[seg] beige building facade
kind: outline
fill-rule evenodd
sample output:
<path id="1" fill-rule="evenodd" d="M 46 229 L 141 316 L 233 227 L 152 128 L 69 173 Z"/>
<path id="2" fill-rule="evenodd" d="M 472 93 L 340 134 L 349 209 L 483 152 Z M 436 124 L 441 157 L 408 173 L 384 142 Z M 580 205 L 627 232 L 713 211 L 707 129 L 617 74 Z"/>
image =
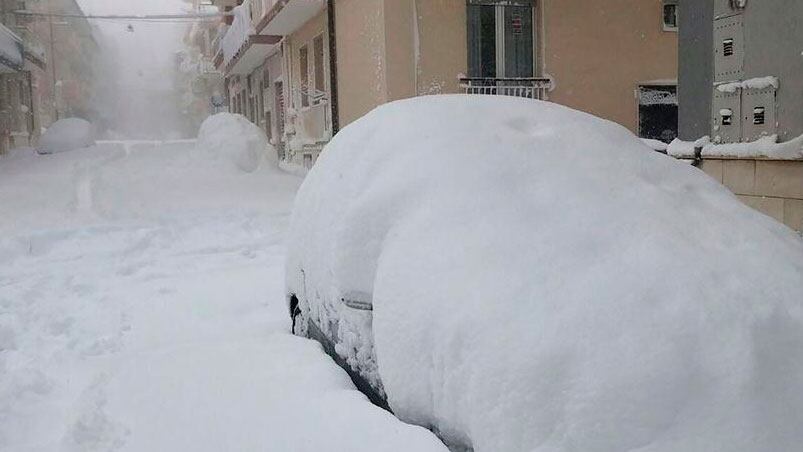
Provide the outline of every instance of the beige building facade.
<path id="1" fill-rule="evenodd" d="M 530 0 L 497 2 L 481 0 L 336 0 L 336 9 L 340 124 L 347 124 L 381 103 L 418 95 L 470 92 L 520 95 L 550 100 L 615 121 L 643 136 L 670 141 L 676 134 L 677 109 L 676 98 L 677 58 L 676 3 L 659 0 L 617 0 L 591 5 L 585 0 Z M 666 134 L 662 129 L 650 137 L 650 109 L 669 117 Z M 483 58 L 490 60 L 490 70 L 483 66 Z"/>
<path id="2" fill-rule="evenodd" d="M 669 141 L 677 134 L 676 76 L 677 64 L 676 2 L 665 0 L 615 0 L 591 6 L 582 0 L 216 0 L 220 10 L 232 12 L 213 59 L 225 75 L 230 111 L 245 115 L 265 130 L 285 159 L 309 168 L 326 142 L 340 129 L 383 103 L 416 96 L 446 93 L 509 95 L 554 101 L 618 122 L 641 136 Z"/>

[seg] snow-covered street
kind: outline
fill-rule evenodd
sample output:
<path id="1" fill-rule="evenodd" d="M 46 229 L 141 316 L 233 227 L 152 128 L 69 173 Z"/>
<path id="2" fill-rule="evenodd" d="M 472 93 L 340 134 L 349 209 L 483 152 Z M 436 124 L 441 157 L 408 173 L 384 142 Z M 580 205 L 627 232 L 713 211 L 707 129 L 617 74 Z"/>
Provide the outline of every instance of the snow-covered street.
<path id="1" fill-rule="evenodd" d="M 301 180 L 268 166 L 247 174 L 202 152 L 191 142 L 108 142 L 73 152 L 42 156 L 25 149 L 0 158 L 0 451 L 315 451 L 446 450 L 426 429 L 403 424 L 392 415 L 370 404 L 315 342 L 290 335 L 283 283 L 284 239 L 293 198 Z"/>

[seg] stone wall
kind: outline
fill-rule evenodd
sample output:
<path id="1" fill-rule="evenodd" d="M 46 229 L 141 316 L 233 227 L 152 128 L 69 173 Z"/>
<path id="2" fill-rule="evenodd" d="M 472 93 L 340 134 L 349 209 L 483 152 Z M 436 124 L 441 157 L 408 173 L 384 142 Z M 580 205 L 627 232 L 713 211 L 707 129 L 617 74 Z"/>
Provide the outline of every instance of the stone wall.
<path id="1" fill-rule="evenodd" d="M 803 232 L 803 160 L 722 159 L 706 158 L 701 167 L 705 172 L 723 184 L 736 194 L 744 203 L 756 209 L 798 231 Z"/>

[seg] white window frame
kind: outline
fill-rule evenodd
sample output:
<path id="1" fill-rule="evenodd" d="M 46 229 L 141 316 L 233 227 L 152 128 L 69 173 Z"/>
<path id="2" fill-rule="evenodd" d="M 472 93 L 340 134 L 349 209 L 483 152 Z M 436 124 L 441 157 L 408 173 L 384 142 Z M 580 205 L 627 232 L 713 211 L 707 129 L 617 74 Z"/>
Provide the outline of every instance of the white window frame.
<path id="1" fill-rule="evenodd" d="M 328 99 L 324 98 L 316 101 L 309 95 L 310 90 L 317 90 L 315 83 L 315 59 L 314 44 L 316 38 L 321 37 L 323 45 L 323 68 L 322 68 L 324 92 L 328 94 L 330 91 L 329 68 L 327 62 L 329 57 L 328 38 L 326 31 L 322 31 L 299 45 L 296 54 L 298 58 L 298 64 L 299 72 L 301 71 L 301 49 L 307 47 L 307 56 L 308 60 L 307 65 L 307 95 L 308 105 L 304 107 L 303 102 L 304 95 L 299 89 L 298 98 L 299 111 L 305 111 L 328 103 Z M 299 85 L 301 84 L 301 77 L 299 73 Z"/>
<path id="2" fill-rule="evenodd" d="M 679 23 L 679 18 L 678 14 L 679 10 L 679 0 L 663 0 L 661 10 L 661 19 L 663 31 L 670 32 L 678 32 Z M 667 6 L 675 6 L 675 25 L 673 26 L 667 24 L 665 20 L 665 11 Z"/>

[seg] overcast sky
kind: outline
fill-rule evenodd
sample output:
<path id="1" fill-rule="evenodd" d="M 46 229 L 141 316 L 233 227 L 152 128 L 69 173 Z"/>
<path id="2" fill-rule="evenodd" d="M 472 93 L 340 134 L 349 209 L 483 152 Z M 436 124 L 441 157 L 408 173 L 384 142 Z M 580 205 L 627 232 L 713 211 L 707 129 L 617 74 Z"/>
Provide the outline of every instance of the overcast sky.
<path id="1" fill-rule="evenodd" d="M 173 64 L 173 57 L 176 51 L 180 50 L 182 44 L 181 40 L 187 25 L 171 23 L 147 23 L 135 21 L 118 21 L 94 20 L 100 32 L 98 38 L 117 50 L 124 85 L 132 85 L 136 87 L 150 87 L 157 86 L 164 87 Z M 172 14 L 179 13 L 190 6 L 181 0 L 77 0 L 87 14 Z M 134 28 L 133 33 L 127 30 L 130 24 Z"/>
<path id="2" fill-rule="evenodd" d="M 112 70 L 98 74 L 114 74 L 105 78 L 107 88 L 96 90 L 95 101 L 109 127 L 122 137 L 131 138 L 175 138 L 181 131 L 182 117 L 179 106 L 172 94 L 179 92 L 175 85 L 175 53 L 183 47 L 182 38 L 189 27 L 189 23 L 156 23 L 131 20 L 91 20 L 96 27 L 96 38 L 102 49 L 100 56 L 103 66 Z M 173 14 L 185 11 L 191 6 L 181 0 L 77 0 L 87 14 L 120 15 Z"/>

